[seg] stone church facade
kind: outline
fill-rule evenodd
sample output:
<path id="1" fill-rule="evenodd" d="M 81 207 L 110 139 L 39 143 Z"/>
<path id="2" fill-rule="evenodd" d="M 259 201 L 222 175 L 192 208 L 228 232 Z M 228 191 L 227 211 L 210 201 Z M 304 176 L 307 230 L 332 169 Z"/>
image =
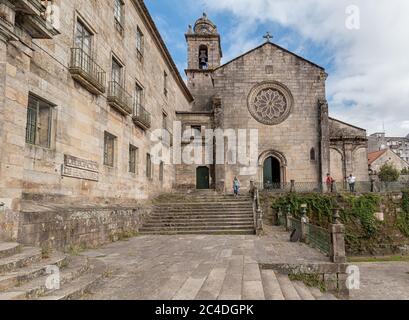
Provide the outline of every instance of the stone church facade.
<path id="1" fill-rule="evenodd" d="M 355 174 L 360 181 L 368 181 L 366 131 L 329 117 L 325 86 L 327 75 L 323 68 L 271 42 L 268 34 L 267 42 L 221 66 L 222 51 L 220 36 L 214 23 L 204 15 L 191 27 L 186 35 L 188 50 L 188 67 L 186 71 L 188 79 L 188 86 L 195 99 L 190 113 L 183 112 L 178 114 L 184 128 L 198 128 L 204 136 L 204 130 L 210 125 L 215 129 L 232 130 L 236 132 L 241 129 L 258 130 L 258 150 L 256 167 L 250 168 L 245 165 L 227 163 L 231 157 L 227 151 L 225 155 L 226 163 L 207 166 L 207 173 L 202 167 L 181 165 L 177 170 L 177 183 L 194 189 L 199 183 L 198 175 L 203 174 L 210 179 L 209 186 L 220 191 L 232 190 L 232 183 L 235 176 L 240 179 L 244 188 L 250 185 L 250 181 L 254 180 L 263 188 L 286 189 L 292 180 L 304 184 L 307 189 L 317 188 L 325 179 L 327 173 L 331 172 L 338 181 L 344 181 L 349 174 Z M 253 143 L 248 135 L 246 136 L 248 144 Z M 203 121 L 199 121 L 199 114 Z"/>
<path id="2" fill-rule="evenodd" d="M 135 209 L 160 194 L 177 189 L 212 188 L 229 193 L 233 177 L 238 175 L 245 189 L 253 179 L 262 186 L 277 182 L 280 187 L 292 180 L 319 184 L 330 169 L 344 174 L 361 169 L 360 178 L 367 179 L 363 162 L 367 163 L 366 132 L 329 118 L 325 92 L 326 73 L 324 69 L 270 42 L 265 44 L 221 66 L 222 51 L 220 36 L 215 25 L 204 15 L 186 35 L 188 53 L 187 86 L 178 71 L 143 1 L 137 0 L 86 1 L 38 0 L 5 0 L 0 2 L 0 238 L 19 239 L 25 243 L 36 242 L 52 218 L 64 227 L 52 229 L 56 237 L 68 230 L 72 216 L 60 213 L 69 208 L 102 208 L 97 216 L 78 214 L 76 218 L 85 219 L 99 233 L 98 224 L 102 215 L 109 212 L 103 223 L 113 229 L 122 216 L 129 223 L 139 223 L 139 211 Z M 228 163 L 195 165 L 152 162 L 152 132 L 160 130 L 164 148 L 172 151 L 173 124 L 180 120 L 183 129 L 194 129 L 195 134 L 204 135 L 205 129 L 258 129 L 260 151 L 254 168 Z M 103 210 L 107 208 L 132 208 L 121 214 Z M 185 149 L 192 139 L 181 139 Z M 82 233 L 74 231 L 73 239 Z M 226 150 L 226 159 L 233 157 Z"/>

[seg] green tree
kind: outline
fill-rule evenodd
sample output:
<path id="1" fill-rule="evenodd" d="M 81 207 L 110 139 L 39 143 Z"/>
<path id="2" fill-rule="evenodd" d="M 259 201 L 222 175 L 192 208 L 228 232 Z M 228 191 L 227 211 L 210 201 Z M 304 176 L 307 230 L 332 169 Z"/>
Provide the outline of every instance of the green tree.
<path id="1" fill-rule="evenodd" d="M 379 172 L 379 179 L 384 182 L 393 182 L 398 181 L 399 177 L 400 177 L 400 173 L 392 164 L 386 163 L 381 168 Z"/>
<path id="2" fill-rule="evenodd" d="M 409 168 L 403 168 L 401 174 L 402 175 L 409 175 Z"/>

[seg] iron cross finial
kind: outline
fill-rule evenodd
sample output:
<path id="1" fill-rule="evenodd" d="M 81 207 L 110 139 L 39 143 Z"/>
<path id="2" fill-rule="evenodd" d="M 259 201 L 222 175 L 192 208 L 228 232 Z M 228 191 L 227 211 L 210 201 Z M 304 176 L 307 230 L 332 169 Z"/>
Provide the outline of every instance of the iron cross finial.
<path id="1" fill-rule="evenodd" d="M 271 39 L 273 39 L 273 36 L 269 33 L 271 32 L 267 32 L 265 36 L 262 37 L 267 40 L 265 41 L 267 42 L 271 42 Z"/>

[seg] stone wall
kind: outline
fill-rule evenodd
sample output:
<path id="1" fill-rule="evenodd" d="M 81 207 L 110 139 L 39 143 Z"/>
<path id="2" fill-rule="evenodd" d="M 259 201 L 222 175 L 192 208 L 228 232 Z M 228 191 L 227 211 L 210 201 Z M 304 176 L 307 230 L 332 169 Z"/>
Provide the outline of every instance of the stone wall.
<path id="1" fill-rule="evenodd" d="M 149 206 L 140 206 L 131 208 L 99 208 L 77 209 L 61 209 L 57 211 L 37 212 L 21 212 L 19 236 L 18 241 L 24 244 L 65 250 L 75 248 L 90 248 L 99 246 L 114 241 L 128 237 L 137 235 L 139 229 L 142 225 L 144 217 L 149 214 L 151 210 Z"/>

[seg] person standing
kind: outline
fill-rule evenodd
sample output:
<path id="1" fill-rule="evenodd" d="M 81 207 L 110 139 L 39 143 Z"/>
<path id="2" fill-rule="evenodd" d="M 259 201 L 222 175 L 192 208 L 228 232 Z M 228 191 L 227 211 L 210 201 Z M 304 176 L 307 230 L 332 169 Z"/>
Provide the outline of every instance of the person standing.
<path id="1" fill-rule="evenodd" d="M 237 176 L 234 178 L 233 185 L 234 196 L 237 197 L 239 196 L 240 186 L 240 182 L 238 178 L 237 177 Z"/>
<path id="2" fill-rule="evenodd" d="M 356 179 L 356 177 L 351 174 L 348 178 L 349 179 L 347 179 L 350 190 L 351 193 L 355 193 Z"/>
<path id="3" fill-rule="evenodd" d="M 327 191 L 329 193 L 333 193 L 334 189 L 334 183 L 335 181 L 330 174 L 329 172 L 327 175 L 326 181 Z"/>

